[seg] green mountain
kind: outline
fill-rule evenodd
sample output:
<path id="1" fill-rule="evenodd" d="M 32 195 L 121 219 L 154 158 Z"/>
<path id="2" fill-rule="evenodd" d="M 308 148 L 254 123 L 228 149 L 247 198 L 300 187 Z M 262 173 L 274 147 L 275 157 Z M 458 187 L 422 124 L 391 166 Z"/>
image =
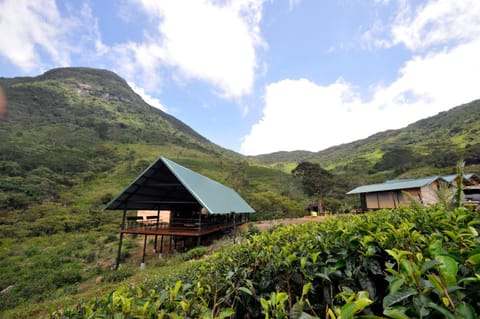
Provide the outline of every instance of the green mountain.
<path id="1" fill-rule="evenodd" d="M 154 159 L 160 155 L 172 158 L 215 179 L 245 191 L 246 179 L 236 169 L 240 164 L 246 167 L 244 174 L 260 177 L 267 188 L 254 181 L 250 184 L 256 192 L 269 189 L 277 193 L 285 191 L 284 183 L 291 176 L 263 167 L 251 167 L 241 162 L 246 161 L 240 154 L 224 149 L 209 141 L 179 120 L 147 104 L 129 87 L 125 81 L 110 71 L 85 68 L 63 68 L 49 71 L 40 76 L 29 78 L 0 79 L 0 84 L 5 90 L 9 103 L 8 114 L 0 123 L 0 172 L 4 175 L 0 179 L 0 208 L 11 209 L 25 208 L 34 203 L 43 202 L 76 203 L 80 201 L 98 206 L 139 173 Z M 93 185 L 84 186 L 89 182 L 101 184 L 101 191 Z M 95 199 L 85 193 L 97 194 Z M 274 177 L 267 180 L 262 175 Z"/>
<path id="2" fill-rule="evenodd" d="M 121 221 L 121 213 L 101 211 L 105 203 L 121 191 L 158 156 L 164 156 L 236 189 L 258 213 L 252 218 L 261 219 L 303 215 L 310 199 L 302 193 L 299 181 L 293 178 L 291 172 L 301 161 L 313 162 L 332 173 L 329 203 L 331 209 L 341 210 L 354 206 L 357 199 L 343 195 L 346 191 L 360 184 L 402 176 L 418 176 L 453 173 L 456 160 L 466 158 L 468 172 L 480 173 L 480 101 L 475 101 L 413 124 L 403 129 L 376 134 L 366 139 L 334 147 L 315 153 L 303 151 L 276 153 L 252 157 L 246 157 L 218 146 L 200 135 L 183 122 L 145 103 L 122 79 L 110 71 L 85 68 L 60 68 L 36 77 L 0 78 L 0 83 L 8 98 L 8 113 L 0 122 L 0 317 L 16 306 L 11 317 L 32 317 L 37 312 L 44 312 L 42 301 L 76 296 L 95 284 L 95 279 L 100 276 L 108 282 L 115 282 L 131 275 L 137 267 L 137 257 L 129 263 L 128 255 L 138 253 L 137 239 L 126 239 L 123 272 L 111 272 L 110 268 L 115 259 L 116 233 Z"/>
<path id="3" fill-rule="evenodd" d="M 435 116 L 421 120 L 401 129 L 381 132 L 364 139 L 336 146 L 317 152 L 298 151 L 290 152 L 279 152 L 251 157 L 260 163 L 287 171 L 302 161 L 306 161 L 318 163 L 324 168 L 342 175 L 347 175 L 354 183 L 373 182 L 382 181 L 386 178 L 397 177 L 415 177 L 440 174 L 453 172 L 455 165 L 458 160 L 464 159 L 469 170 L 479 173 L 480 155 L 480 99 L 466 104 L 458 106 L 446 112 L 442 112 Z"/>

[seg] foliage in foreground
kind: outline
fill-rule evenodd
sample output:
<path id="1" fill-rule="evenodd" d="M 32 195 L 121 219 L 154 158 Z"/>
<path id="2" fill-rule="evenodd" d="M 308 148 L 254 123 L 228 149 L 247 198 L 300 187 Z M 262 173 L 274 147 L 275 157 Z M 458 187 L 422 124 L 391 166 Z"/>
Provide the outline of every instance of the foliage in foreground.
<path id="1" fill-rule="evenodd" d="M 88 318 L 99 317 L 132 318 L 224 318 L 228 317 L 303 318 L 429 318 L 474 318 L 480 315 L 480 238 L 478 234 L 480 221 L 477 214 L 462 208 L 450 212 L 438 207 L 425 209 L 403 209 L 329 219 L 324 222 L 285 227 L 254 236 L 238 245 L 230 246 L 202 261 L 192 264 L 188 271 L 148 286 L 123 287 L 102 298 L 83 302 L 52 315 L 57 318 Z"/>

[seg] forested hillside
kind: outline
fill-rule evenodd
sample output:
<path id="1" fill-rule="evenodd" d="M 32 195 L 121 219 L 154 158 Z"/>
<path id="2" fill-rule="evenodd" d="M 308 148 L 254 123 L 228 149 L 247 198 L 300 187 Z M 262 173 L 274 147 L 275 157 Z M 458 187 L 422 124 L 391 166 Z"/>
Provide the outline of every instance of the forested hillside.
<path id="1" fill-rule="evenodd" d="M 287 185 L 290 175 L 260 167 L 249 167 L 242 156 L 213 144 L 179 120 L 146 104 L 120 77 L 109 71 L 84 68 L 66 68 L 53 70 L 34 78 L 1 79 L 0 83 L 5 89 L 9 102 L 8 114 L 0 123 L 0 197 L 0 209 L 22 209 L 39 202 L 50 202 L 66 204 L 73 203 L 77 200 L 97 206 L 116 193 L 158 156 L 170 157 L 191 168 L 236 188 L 245 194 L 252 187 L 256 192 L 268 190 L 276 194 L 286 191 L 282 185 Z M 83 192 L 92 193 L 94 186 L 82 187 L 87 183 L 105 183 L 108 179 L 108 186 L 96 191 L 97 198 L 85 197 Z M 256 177 L 263 181 L 257 183 Z"/>
<path id="2" fill-rule="evenodd" d="M 252 157 L 258 162 L 287 171 L 291 170 L 299 161 L 306 161 L 318 163 L 324 168 L 345 177 L 349 181 L 350 187 L 365 183 L 381 182 L 394 177 L 417 177 L 453 173 L 457 161 L 464 159 L 467 166 L 467 171 L 479 173 L 480 155 L 480 100 L 476 100 L 429 118 L 421 120 L 401 129 L 381 132 L 364 139 L 350 143 L 332 147 L 318 152 L 297 151 L 291 152 L 280 152 Z"/>

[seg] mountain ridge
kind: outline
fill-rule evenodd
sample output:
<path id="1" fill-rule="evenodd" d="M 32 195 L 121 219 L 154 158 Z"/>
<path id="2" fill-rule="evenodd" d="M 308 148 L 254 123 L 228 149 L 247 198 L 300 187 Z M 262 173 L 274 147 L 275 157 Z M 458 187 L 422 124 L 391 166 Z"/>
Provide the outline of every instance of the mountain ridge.
<path id="1" fill-rule="evenodd" d="M 427 141 L 427 137 L 431 138 L 432 132 L 443 133 L 450 138 L 440 137 L 448 145 L 453 145 L 452 140 L 456 138 L 456 145 L 465 148 L 473 143 L 477 145 L 480 141 L 476 136 L 480 129 L 480 100 L 474 100 L 474 101 L 457 106 L 448 111 L 444 111 L 432 116 L 410 124 L 403 128 L 392 130 L 388 130 L 376 133 L 366 138 L 333 146 L 317 152 L 302 151 L 280 152 L 251 156 L 251 158 L 255 159 L 262 163 L 269 165 L 292 162 L 305 161 L 312 161 L 320 163 L 327 167 L 334 168 L 338 166 L 333 163 L 342 163 L 347 159 L 353 160 L 354 157 L 360 157 L 365 156 L 369 153 L 382 152 L 375 154 L 379 159 L 388 146 L 379 144 L 388 140 L 390 144 L 396 144 L 407 148 L 413 145 L 427 149 L 432 146 L 431 140 Z M 355 150 L 354 155 L 350 150 Z M 460 149 L 459 158 L 462 153 Z M 468 125 L 473 126 L 468 129 Z"/>

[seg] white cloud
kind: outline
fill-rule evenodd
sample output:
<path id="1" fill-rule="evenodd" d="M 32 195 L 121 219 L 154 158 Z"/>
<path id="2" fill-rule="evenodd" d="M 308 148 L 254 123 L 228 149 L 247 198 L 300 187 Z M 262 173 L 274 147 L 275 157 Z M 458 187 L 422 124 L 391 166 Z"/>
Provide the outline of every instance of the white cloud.
<path id="1" fill-rule="evenodd" d="M 320 86 L 306 79 L 293 80 L 287 79 L 267 86 L 265 94 L 265 105 L 262 119 L 252 127 L 250 134 L 246 136 L 242 145 L 242 151 L 246 154 L 254 154 L 267 153 L 280 150 L 317 150 L 332 144 L 341 139 L 334 136 L 343 130 L 348 131 L 348 125 L 344 119 L 338 122 L 342 115 L 348 115 L 350 109 L 359 102 L 350 85 L 340 80 L 328 86 Z"/>
<path id="2" fill-rule="evenodd" d="M 364 33 L 363 38 L 367 44 L 368 48 L 370 43 L 377 47 L 384 47 L 388 48 L 397 45 L 402 44 L 411 51 L 415 51 L 424 50 L 436 46 L 447 46 L 456 45 L 477 39 L 480 32 L 480 1 L 474 0 L 431 0 L 414 7 L 410 1 L 400 0 L 395 3 L 397 7 L 396 12 L 392 21 L 386 21 L 376 20 L 372 28 Z M 394 4 L 385 3 L 391 5 L 389 8 L 391 10 Z"/>
<path id="3" fill-rule="evenodd" d="M 294 7 L 299 5 L 301 0 L 289 0 L 289 10 L 293 10 Z"/>
<path id="4" fill-rule="evenodd" d="M 136 93 L 148 104 L 152 106 L 165 112 L 167 111 L 167 109 L 160 101 L 160 100 L 152 96 L 145 92 L 144 88 L 139 87 L 132 82 L 128 82 L 128 84 L 132 89 L 135 93 Z"/>
<path id="5" fill-rule="evenodd" d="M 451 49 L 421 57 L 416 57 L 407 62 L 401 70 L 397 79 L 388 86 L 376 88 L 370 102 L 359 99 L 353 86 L 340 80 L 330 85 L 322 86 L 304 79 L 294 80 L 284 80 L 267 86 L 265 96 L 263 118 L 253 126 L 249 134 L 245 137 L 241 147 L 244 154 L 259 154 L 282 150 L 302 150 L 318 151 L 328 147 L 364 138 L 378 131 L 399 128 L 422 118 L 434 115 L 457 105 L 480 98 L 477 81 L 480 64 L 480 39 Z"/>
<path id="6" fill-rule="evenodd" d="M 151 91 L 155 90 L 159 90 L 163 82 L 161 75 L 162 75 L 160 68 L 162 62 L 161 57 L 161 53 L 162 49 L 154 43 L 146 44 L 139 44 L 132 42 L 117 45 L 112 48 L 112 56 L 116 65 L 116 69 L 126 78 L 141 84 L 141 86 Z"/>
<path id="7" fill-rule="evenodd" d="M 470 41 L 477 38 L 480 33 L 480 2 L 477 0 L 443 0 L 439 1 L 430 1 L 425 6 L 418 8 L 413 17 L 408 11 L 398 16 L 392 28 L 393 44 L 401 43 L 411 50 L 415 50 L 427 48 L 434 45 L 443 45 L 447 44 L 451 41 Z"/>
<path id="8" fill-rule="evenodd" d="M 3 56 L 13 64 L 27 73 L 40 72 L 50 68 L 70 65 L 75 56 L 83 60 L 90 61 L 108 53 L 109 48 L 103 44 L 96 19 L 92 14 L 91 9 L 86 3 L 78 7 L 72 7 L 68 2 L 64 4 L 64 12 L 60 12 L 54 0 L 36 1 L 26 1 L 6 0 L 0 3 L 0 56 Z"/>
<path id="9" fill-rule="evenodd" d="M 267 86 L 262 119 L 254 125 L 241 146 L 243 152 L 247 154 L 257 154 L 283 150 L 291 150 L 302 149 L 316 151 L 332 146 L 360 139 L 382 130 L 399 128 L 422 118 L 434 115 L 457 105 L 480 98 L 477 81 L 480 62 L 480 2 L 475 0 L 457 1 L 428 1 L 423 5 L 412 7 L 409 1 L 400 0 L 395 3 L 398 10 L 392 21 L 377 20 L 372 28 L 363 34 L 364 40 L 375 47 L 389 48 L 400 43 L 413 52 L 422 52 L 422 54 L 410 58 L 399 71 L 397 79 L 385 86 L 376 85 L 371 100 L 366 101 L 359 98 L 353 85 L 340 80 L 330 85 L 322 86 L 304 79 L 296 80 L 285 80 Z M 390 1 L 382 1 L 381 5 L 394 6 Z"/>
<path id="10" fill-rule="evenodd" d="M 30 71 L 37 68 L 43 63 L 38 51 L 45 52 L 49 57 L 60 65 L 67 65 L 69 62 L 69 57 L 65 50 L 65 39 L 71 26 L 70 22 L 61 17 L 57 8 L 54 0 L 36 1 L 28 1 L 6 0 L 0 3 L 0 54 L 4 56 L 17 66 L 26 71 Z"/>
<path id="11" fill-rule="evenodd" d="M 216 87 L 220 94 L 226 97 L 238 97 L 251 92 L 257 67 L 256 48 L 263 45 L 260 35 L 259 24 L 261 19 L 262 5 L 262 0 L 238 1 L 234 0 L 219 4 L 218 1 L 189 1 L 187 6 L 184 2 L 172 0 L 159 1 L 145 0 L 139 0 L 147 13 L 151 17 L 158 19 L 158 32 L 150 35 L 144 43 L 130 44 L 131 57 L 144 73 L 150 64 L 150 69 L 156 70 L 163 64 L 179 71 L 182 77 L 186 79 L 198 79 L 212 84 Z"/>

